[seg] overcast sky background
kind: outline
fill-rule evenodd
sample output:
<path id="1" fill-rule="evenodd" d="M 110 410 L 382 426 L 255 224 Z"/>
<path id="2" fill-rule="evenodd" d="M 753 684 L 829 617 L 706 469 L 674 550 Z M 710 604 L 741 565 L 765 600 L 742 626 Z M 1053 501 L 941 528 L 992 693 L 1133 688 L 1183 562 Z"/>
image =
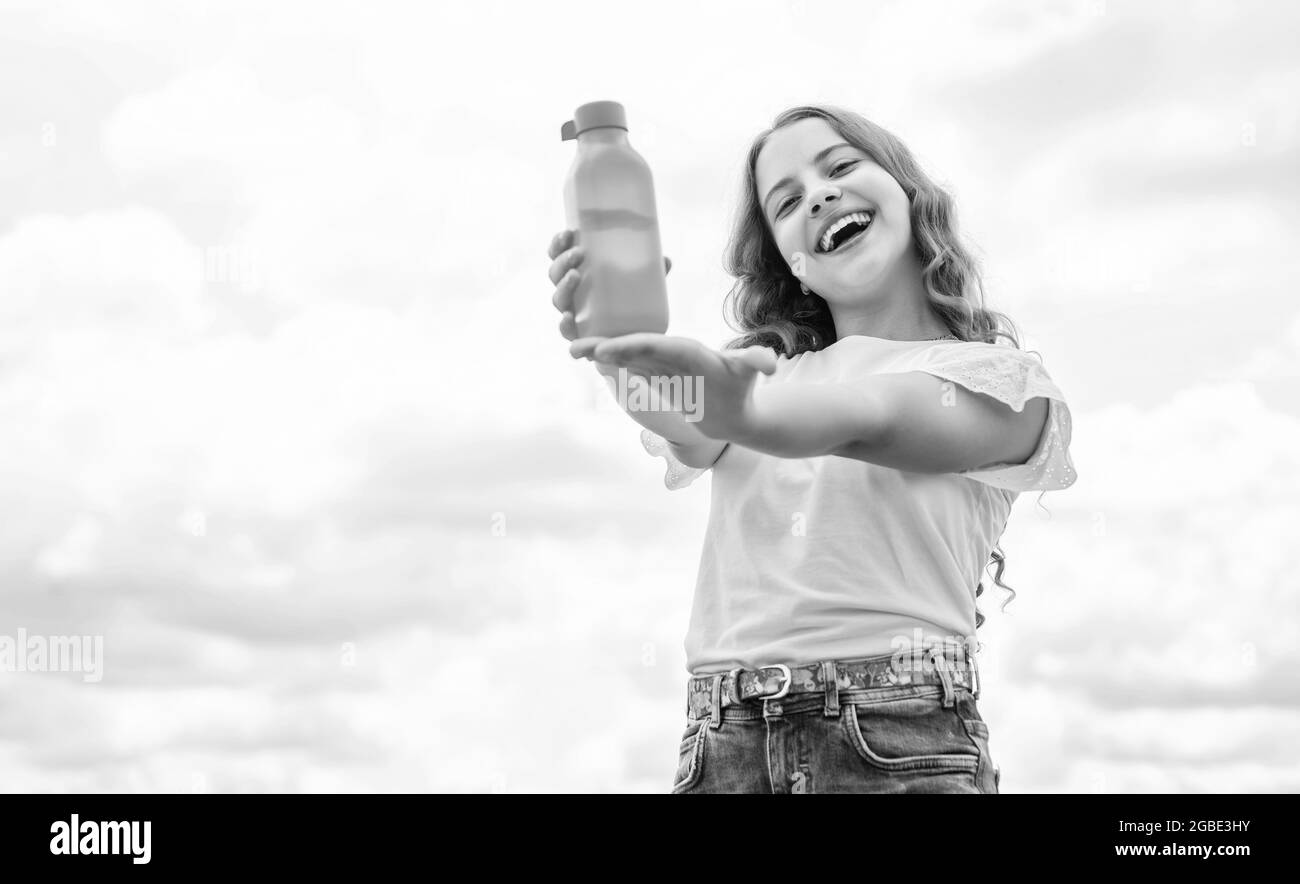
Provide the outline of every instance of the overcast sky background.
<path id="1" fill-rule="evenodd" d="M 855 109 L 898 133 L 956 196 L 962 225 L 986 264 L 989 303 L 1017 321 L 1073 407 L 1075 487 L 1019 499 L 1003 541 L 1014 602 L 985 580 L 981 708 L 1005 792 L 1300 790 L 1300 573 L 1294 565 L 1300 489 L 1300 63 L 1294 45 L 1300 11 L 1285 2 L 747 3 L 2 3 L 0 30 L 0 633 L 103 635 L 104 674 L 0 672 L 0 789 L 7 791 L 668 791 L 684 720 L 684 637 L 708 507 L 708 478 L 674 493 L 588 363 L 571 361 L 551 304 L 545 247 L 564 222 L 561 185 L 574 151 L 558 128 L 586 100 L 618 99 L 655 177 L 675 333 L 722 344 L 723 253 L 748 141 L 786 106 L 821 101 Z"/>

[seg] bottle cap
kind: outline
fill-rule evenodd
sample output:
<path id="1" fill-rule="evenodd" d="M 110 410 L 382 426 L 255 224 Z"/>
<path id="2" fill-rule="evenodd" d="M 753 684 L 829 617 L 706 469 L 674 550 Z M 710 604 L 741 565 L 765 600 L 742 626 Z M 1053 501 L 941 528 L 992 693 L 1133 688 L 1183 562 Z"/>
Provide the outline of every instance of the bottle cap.
<path id="1" fill-rule="evenodd" d="M 562 124 L 561 134 L 562 140 L 574 140 L 581 133 L 590 129 L 605 127 L 616 127 L 628 130 L 625 109 L 620 103 L 612 101 L 596 101 L 581 105 L 575 110 L 573 119 Z"/>

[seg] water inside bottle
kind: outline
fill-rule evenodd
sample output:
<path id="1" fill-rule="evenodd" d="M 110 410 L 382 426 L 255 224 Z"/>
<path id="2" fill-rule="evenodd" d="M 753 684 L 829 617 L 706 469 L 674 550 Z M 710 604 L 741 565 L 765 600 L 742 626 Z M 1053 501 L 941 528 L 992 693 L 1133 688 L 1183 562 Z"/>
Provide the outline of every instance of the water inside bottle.
<path id="1" fill-rule="evenodd" d="M 586 255 L 597 256 L 611 267 L 628 272 L 637 272 L 656 265 L 658 247 L 652 238 L 656 222 L 652 216 L 623 209 L 586 209 L 579 212 L 579 222 L 581 233 L 586 242 L 583 250 Z"/>

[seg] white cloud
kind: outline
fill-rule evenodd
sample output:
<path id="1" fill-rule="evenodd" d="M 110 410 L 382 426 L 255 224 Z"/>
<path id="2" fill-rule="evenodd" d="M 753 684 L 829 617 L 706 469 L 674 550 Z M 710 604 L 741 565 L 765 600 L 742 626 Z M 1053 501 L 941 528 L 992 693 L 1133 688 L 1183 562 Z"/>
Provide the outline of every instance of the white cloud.
<path id="1" fill-rule="evenodd" d="M 0 240 L 0 345 L 10 357 L 62 333 L 94 330 L 160 334 L 170 337 L 200 331 L 206 318 L 200 296 L 203 270 L 200 254 L 179 234 L 171 220 L 161 213 L 137 207 L 97 212 L 74 218 L 55 215 L 28 216 Z"/>
<path id="2" fill-rule="evenodd" d="M 232 169 L 254 186 L 266 186 L 278 175 L 292 174 L 322 153 L 333 157 L 354 147 L 360 135 L 358 121 L 324 96 L 310 96 L 291 102 L 274 101 L 264 94 L 253 71 L 246 66 L 227 61 L 205 70 L 188 73 L 154 93 L 127 98 L 104 126 L 104 147 L 111 160 L 126 172 L 157 174 L 189 174 Z"/>
<path id="3" fill-rule="evenodd" d="M 1300 408 L 1300 397 L 1295 396 L 1288 383 L 1300 380 L 1300 313 L 1297 313 L 1284 328 L 1282 343 L 1275 345 L 1264 345 L 1251 354 L 1243 364 L 1226 371 L 1222 371 L 1220 375 L 1259 381 L 1287 383 L 1292 392 L 1292 400 Z"/>
<path id="4" fill-rule="evenodd" d="M 1089 510 L 1128 513 L 1161 513 L 1186 507 L 1240 501 L 1242 505 L 1284 502 L 1300 481 L 1300 418 L 1268 408 L 1248 381 L 1228 382 L 1170 391 L 1166 400 L 1148 409 L 1123 402 L 1078 418 L 1072 448 L 1082 478 L 1070 491 L 1072 505 Z"/>

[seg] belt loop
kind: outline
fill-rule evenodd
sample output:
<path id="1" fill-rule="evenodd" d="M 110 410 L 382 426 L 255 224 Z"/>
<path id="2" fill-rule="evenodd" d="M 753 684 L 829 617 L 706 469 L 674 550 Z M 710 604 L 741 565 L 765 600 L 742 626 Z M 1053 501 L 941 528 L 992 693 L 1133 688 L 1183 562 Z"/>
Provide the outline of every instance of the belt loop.
<path id="1" fill-rule="evenodd" d="M 838 684 L 836 663 L 832 660 L 824 660 L 821 664 L 825 695 L 824 713 L 826 717 L 835 718 L 840 716 L 840 708 L 838 696 Z"/>
<path id="2" fill-rule="evenodd" d="M 726 676 L 722 673 L 714 676 L 711 687 L 710 723 L 707 725 L 715 730 L 720 728 L 722 717 L 721 690 L 723 680 Z"/>
<path id="3" fill-rule="evenodd" d="M 974 699 L 978 700 L 980 693 L 980 676 L 977 655 L 972 653 L 968 655 L 968 662 L 971 673 L 972 683 L 972 694 Z"/>
<path id="4" fill-rule="evenodd" d="M 946 708 L 955 706 L 955 693 L 950 672 L 948 670 L 948 661 L 939 648 L 931 647 L 929 651 L 929 655 L 933 661 L 943 687 L 942 706 Z"/>

